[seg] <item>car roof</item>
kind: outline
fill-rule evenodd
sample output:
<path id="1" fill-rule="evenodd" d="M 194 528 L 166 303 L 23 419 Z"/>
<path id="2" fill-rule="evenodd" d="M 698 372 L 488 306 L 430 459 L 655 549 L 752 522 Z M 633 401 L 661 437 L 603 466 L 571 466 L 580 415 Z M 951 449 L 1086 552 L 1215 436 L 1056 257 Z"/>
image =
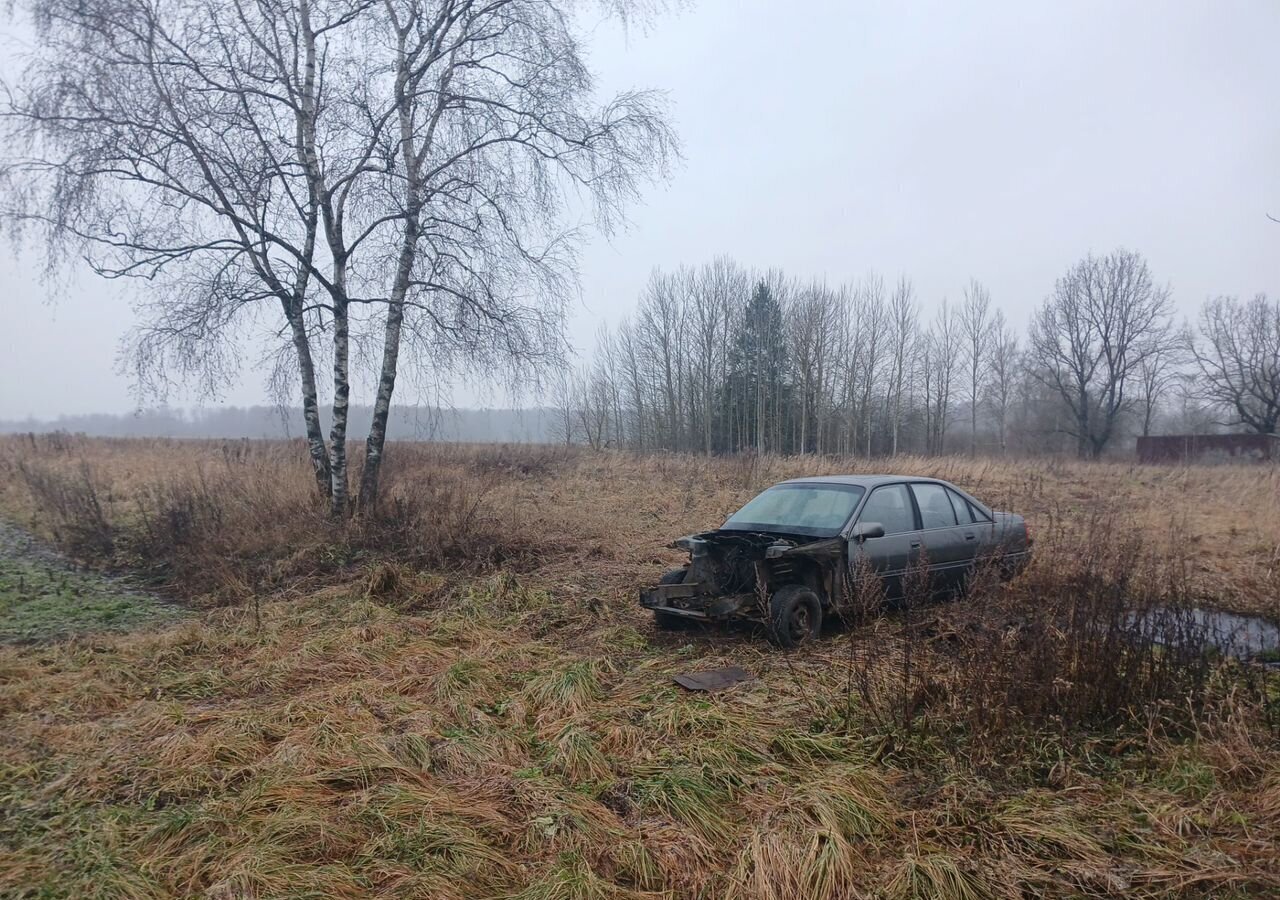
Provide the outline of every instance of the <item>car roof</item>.
<path id="1" fill-rule="evenodd" d="M 887 483 L 916 482 L 938 482 L 938 479 L 917 476 L 878 474 L 870 475 L 833 475 L 800 477 L 781 482 L 781 484 L 823 483 L 863 486 L 868 489 Z"/>

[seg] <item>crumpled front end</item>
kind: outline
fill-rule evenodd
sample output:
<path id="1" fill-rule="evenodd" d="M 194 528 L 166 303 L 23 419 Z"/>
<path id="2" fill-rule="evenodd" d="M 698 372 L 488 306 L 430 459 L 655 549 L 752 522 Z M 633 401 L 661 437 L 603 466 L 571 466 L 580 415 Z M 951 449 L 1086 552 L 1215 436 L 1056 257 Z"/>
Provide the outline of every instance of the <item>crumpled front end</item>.
<path id="1" fill-rule="evenodd" d="M 837 541 L 802 542 L 777 535 L 749 532 L 716 531 L 686 536 L 675 541 L 671 546 L 688 551 L 690 560 L 682 581 L 657 585 L 640 591 L 640 606 L 668 615 L 706 621 L 721 621 L 733 618 L 760 618 L 762 602 L 779 584 L 797 580 L 797 568 L 835 561 L 840 558 Z M 829 575 L 819 581 L 828 581 Z"/>
<path id="2" fill-rule="evenodd" d="M 660 585 L 640 591 L 640 603 L 642 607 L 672 615 L 707 621 L 722 621 L 736 616 L 750 603 L 754 601 L 754 595 L 737 595 L 725 597 L 712 597 L 698 591 L 702 586 L 695 584 L 677 584 L 673 585 Z"/>
<path id="3" fill-rule="evenodd" d="M 682 583 L 663 584 L 641 591 L 640 602 L 642 607 L 688 618 L 715 621 L 735 616 L 754 600 L 756 583 L 755 562 L 764 558 L 763 543 L 758 535 L 722 540 L 711 534 L 685 536 L 674 541 L 672 546 L 689 552 L 690 561 Z"/>

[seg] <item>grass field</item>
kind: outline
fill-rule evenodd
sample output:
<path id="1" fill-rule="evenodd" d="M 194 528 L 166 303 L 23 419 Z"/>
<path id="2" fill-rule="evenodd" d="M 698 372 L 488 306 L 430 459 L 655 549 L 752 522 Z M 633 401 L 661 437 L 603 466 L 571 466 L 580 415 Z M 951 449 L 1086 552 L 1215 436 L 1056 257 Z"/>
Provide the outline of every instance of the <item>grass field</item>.
<path id="1" fill-rule="evenodd" d="M 641 458 L 557 449 L 397 445 L 389 458 L 387 507 L 367 522 L 326 521 L 299 448 L 285 444 L 95 441 L 62 437 L 0 440 L 0 511 L 96 568 L 129 571 L 193 609 L 173 625 L 145 620 L 129 633 L 95 632 L 0 648 L 0 895 L 138 897 L 788 897 L 1273 896 L 1280 890 L 1280 687 L 1271 673 L 1222 659 L 1188 664 L 1170 650 L 1095 647 L 1097 620 L 1076 628 L 1062 611 L 1113 610 L 1115 603 L 1197 603 L 1280 617 L 1280 472 L 1274 469 L 1194 468 L 956 459 L 877 460 Z M 665 545 L 676 535 L 713 526 L 761 486 L 798 474 L 876 470 L 939 475 L 1030 519 L 1038 558 L 1024 578 L 961 603 L 857 620 L 801 652 L 781 653 L 745 630 L 659 634 L 635 603 L 635 590 L 680 558 Z M 670 682 L 674 673 L 728 664 L 743 665 L 755 679 L 718 695 L 687 694 Z"/>

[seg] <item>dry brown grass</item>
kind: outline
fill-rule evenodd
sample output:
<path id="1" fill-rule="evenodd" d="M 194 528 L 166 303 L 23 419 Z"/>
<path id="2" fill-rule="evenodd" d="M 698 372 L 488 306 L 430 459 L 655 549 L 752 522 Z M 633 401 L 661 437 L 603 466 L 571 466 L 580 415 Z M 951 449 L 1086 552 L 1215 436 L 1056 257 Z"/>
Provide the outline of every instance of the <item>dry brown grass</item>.
<path id="1" fill-rule="evenodd" d="M 890 459 L 750 457 L 727 459 L 669 455 L 589 454 L 570 447 L 398 444 L 388 456 L 384 516 L 368 534 L 355 526 L 335 531 L 317 500 L 301 446 L 286 442 L 129 440 L 15 436 L 0 439 L 0 510 L 89 558 L 131 566 L 191 564 L 196 571 L 173 571 L 170 581 L 177 590 L 216 595 L 220 576 L 235 588 L 274 589 L 306 576 L 343 575 L 380 557 L 435 570 L 512 568 L 583 585 L 628 586 L 676 556 L 666 546 L 679 533 L 714 527 L 755 492 L 779 480 L 809 474 L 900 472 L 940 477 L 959 484 L 988 502 L 1026 515 L 1036 535 L 1067 547 L 1088 522 L 1102 517 L 1140 536 L 1151 551 L 1183 561 L 1199 593 L 1224 608 L 1280 617 L 1280 467 L 1238 466 L 1163 467 L 1069 461 L 904 457 Z M 26 489 L 33 475 L 74 496 L 64 516 L 43 494 Z M 101 526 L 81 511 L 88 504 L 100 509 Z M 69 525 L 106 534 L 69 535 Z"/>
<path id="2" fill-rule="evenodd" d="M 39 506 L 17 470 L 19 462 L 72 483 L 89 472 L 112 547 L 94 558 L 113 565 L 164 562 L 153 574 L 170 586 L 225 605 L 169 629 L 0 650 L 0 895 L 150 897 L 743 897 L 1263 896 L 1280 891 L 1280 747 L 1265 706 L 1276 685 L 1238 679 L 1224 666 L 1202 686 L 1194 716 L 1123 716 L 1105 726 L 1068 728 L 1037 715 L 1007 725 L 998 746 L 976 731 L 957 679 L 905 728 L 850 691 L 850 649 L 901 638 L 901 619 L 880 619 L 795 654 L 781 654 L 743 632 L 658 636 L 634 602 L 634 590 L 677 557 L 664 546 L 675 534 L 711 526 L 760 485 L 802 473 L 867 470 L 864 461 L 644 459 L 537 448 L 394 447 L 390 510 L 376 530 L 331 526 L 307 492 L 309 474 L 289 445 L 74 441 L 62 449 L 0 441 L 0 507 L 49 534 L 67 526 Z M 1027 583 L 1042 586 L 1099 532 L 1083 526 L 1101 510 L 1168 559 L 1186 559 L 1188 583 L 1237 607 L 1274 608 L 1280 484 L 1275 471 L 898 459 L 869 467 L 940 475 L 1029 517 L 1045 549 Z M 758 678 L 718 696 L 685 694 L 669 682 L 675 672 L 734 663 Z M 865 669 L 876 690 L 892 692 L 899 664 L 889 657 Z M 918 644 L 939 679 L 955 679 L 947 654 Z M 936 629 L 963 620 L 964 605 L 936 611 Z M 194 510 L 171 526 L 158 509 Z"/>

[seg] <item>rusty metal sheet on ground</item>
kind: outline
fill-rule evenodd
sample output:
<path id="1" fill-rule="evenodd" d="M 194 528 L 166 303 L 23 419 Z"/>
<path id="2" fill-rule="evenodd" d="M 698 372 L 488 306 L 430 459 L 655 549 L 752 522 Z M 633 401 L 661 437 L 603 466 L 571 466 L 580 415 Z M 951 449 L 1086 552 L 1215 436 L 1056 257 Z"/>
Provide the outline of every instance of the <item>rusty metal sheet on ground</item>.
<path id="1" fill-rule="evenodd" d="M 684 673 L 672 677 L 675 682 L 686 689 L 694 691 L 715 691 L 722 690 L 744 681 L 750 680 L 754 677 L 748 672 L 740 667 L 731 666 L 702 672 Z"/>

